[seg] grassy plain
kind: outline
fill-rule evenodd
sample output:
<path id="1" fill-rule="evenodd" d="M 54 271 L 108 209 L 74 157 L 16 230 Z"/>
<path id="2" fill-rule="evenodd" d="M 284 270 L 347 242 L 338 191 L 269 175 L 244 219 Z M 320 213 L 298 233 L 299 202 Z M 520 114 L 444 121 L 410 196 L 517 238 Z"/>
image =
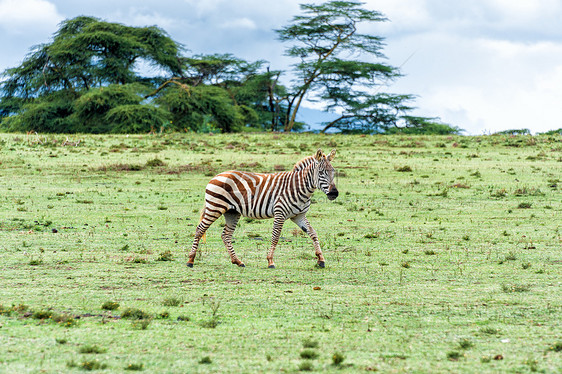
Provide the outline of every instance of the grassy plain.
<path id="1" fill-rule="evenodd" d="M 37 136 L 0 133 L 0 373 L 53 373 L 92 370 L 101 372 L 244 373 L 318 371 L 343 373 L 360 372 L 562 372 L 562 193 L 562 136 L 419 137 L 257 134 L 239 135 L 68 136 Z M 327 261 L 325 269 L 317 269 L 311 241 L 287 221 L 275 257 L 277 269 L 267 269 L 266 254 L 273 221 L 242 220 L 235 234 L 235 249 L 247 268 L 232 266 L 220 238 L 221 221 L 211 227 L 193 270 L 184 266 L 208 180 L 217 172 L 234 168 L 256 171 L 289 170 L 295 162 L 320 148 L 339 151 L 333 163 L 338 171 L 339 198 L 332 203 L 318 191 L 308 216 L 319 235 Z"/>

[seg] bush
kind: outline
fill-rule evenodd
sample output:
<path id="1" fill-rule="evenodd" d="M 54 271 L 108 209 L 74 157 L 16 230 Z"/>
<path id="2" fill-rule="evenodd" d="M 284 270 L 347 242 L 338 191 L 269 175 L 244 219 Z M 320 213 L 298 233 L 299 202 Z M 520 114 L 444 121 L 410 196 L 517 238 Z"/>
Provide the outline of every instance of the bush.
<path id="1" fill-rule="evenodd" d="M 140 320 L 149 319 L 153 316 L 139 309 L 133 308 L 127 308 L 122 312 L 121 317 L 121 318 L 125 319 Z"/>
<path id="2" fill-rule="evenodd" d="M 130 104 L 118 106 L 110 110 L 105 117 L 107 124 L 111 129 L 111 133 L 146 133 L 152 130 L 158 130 L 168 122 L 168 115 L 164 110 L 147 104 L 143 105 L 137 104 Z"/>

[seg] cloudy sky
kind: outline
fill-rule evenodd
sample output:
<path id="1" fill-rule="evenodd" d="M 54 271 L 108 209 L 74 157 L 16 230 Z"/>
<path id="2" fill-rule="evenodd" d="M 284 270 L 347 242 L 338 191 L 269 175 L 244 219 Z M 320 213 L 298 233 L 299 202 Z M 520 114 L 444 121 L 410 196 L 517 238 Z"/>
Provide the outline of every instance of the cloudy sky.
<path id="1" fill-rule="evenodd" d="M 444 122 L 464 128 L 467 134 L 486 134 L 505 129 L 528 128 L 537 133 L 562 127 L 562 0 L 473 0 L 460 2 L 443 0 L 365 0 L 365 8 L 382 11 L 390 20 L 370 27 L 369 32 L 386 38 L 386 63 L 400 67 L 405 76 L 389 84 L 383 92 L 418 94 L 416 115 L 440 117 Z M 283 53 L 284 46 L 276 40 L 273 30 L 287 24 L 290 19 L 299 12 L 299 3 L 315 2 L 310 0 L 8 0 L 0 0 L 0 71 L 18 65 L 33 45 L 48 42 L 62 20 L 80 15 L 96 16 L 108 21 L 137 26 L 158 25 L 194 54 L 205 53 L 229 53 L 248 60 L 266 59 L 273 69 L 285 69 L 292 63 Z"/>

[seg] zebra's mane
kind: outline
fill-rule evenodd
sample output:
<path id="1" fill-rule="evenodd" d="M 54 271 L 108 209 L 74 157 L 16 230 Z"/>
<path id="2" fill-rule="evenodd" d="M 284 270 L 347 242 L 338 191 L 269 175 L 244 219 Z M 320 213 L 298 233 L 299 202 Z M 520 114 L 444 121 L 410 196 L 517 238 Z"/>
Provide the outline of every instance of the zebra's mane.
<path id="1" fill-rule="evenodd" d="M 307 167 L 314 162 L 314 156 L 309 156 L 301 160 L 295 164 L 292 170 L 294 172 L 305 169 Z"/>

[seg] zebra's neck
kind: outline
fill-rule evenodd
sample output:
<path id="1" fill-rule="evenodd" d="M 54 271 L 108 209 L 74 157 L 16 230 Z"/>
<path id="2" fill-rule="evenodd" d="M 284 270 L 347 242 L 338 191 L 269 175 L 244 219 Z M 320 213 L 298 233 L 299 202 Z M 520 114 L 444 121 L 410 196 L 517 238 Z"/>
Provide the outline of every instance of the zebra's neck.
<path id="1" fill-rule="evenodd" d="M 312 164 L 314 164 L 314 158 L 313 156 L 309 156 L 300 161 L 295 164 L 292 171 L 294 172 L 302 170 L 306 168 Z"/>
<path id="2" fill-rule="evenodd" d="M 291 173 L 293 178 L 295 178 L 302 183 L 303 188 L 303 192 L 309 197 L 311 196 L 318 187 L 316 186 L 317 174 L 317 168 L 315 163 L 311 162 L 305 167 L 298 170 L 293 170 Z"/>

